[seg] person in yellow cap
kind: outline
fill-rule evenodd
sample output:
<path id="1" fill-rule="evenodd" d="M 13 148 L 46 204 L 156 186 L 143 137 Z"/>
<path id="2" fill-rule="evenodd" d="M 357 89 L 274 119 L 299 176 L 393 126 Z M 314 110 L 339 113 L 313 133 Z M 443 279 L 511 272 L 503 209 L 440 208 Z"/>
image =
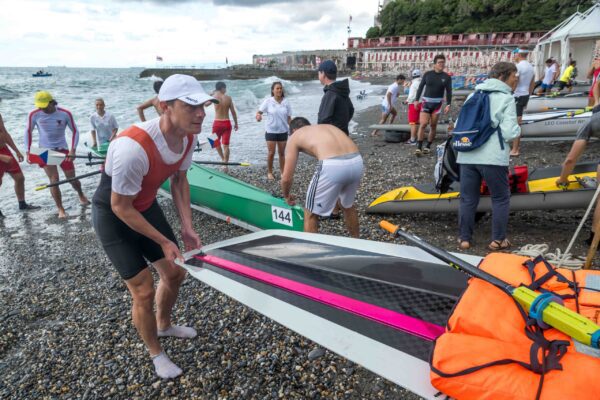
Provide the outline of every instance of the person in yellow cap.
<path id="1" fill-rule="evenodd" d="M 76 126 L 71 112 L 61 107 L 57 107 L 57 103 L 48 91 L 40 91 L 35 94 L 34 103 L 36 109 L 29 113 L 24 138 L 28 162 L 32 163 L 29 156 L 32 144 L 33 129 L 37 126 L 39 139 L 38 147 L 57 151 L 70 156 L 74 156 L 79 138 L 79 132 Z M 62 202 L 62 196 L 58 185 L 50 188 L 52 196 L 58 209 L 58 218 L 67 218 Z M 66 178 L 75 178 L 75 167 L 71 158 L 67 157 L 60 165 Z M 59 178 L 58 169 L 56 165 L 40 165 L 44 170 L 51 183 L 57 182 Z M 79 180 L 73 180 L 71 184 L 78 194 L 81 205 L 90 205 L 89 201 L 82 191 Z M 65 137 L 65 133 L 67 126 L 71 130 L 72 136 L 69 147 Z"/>

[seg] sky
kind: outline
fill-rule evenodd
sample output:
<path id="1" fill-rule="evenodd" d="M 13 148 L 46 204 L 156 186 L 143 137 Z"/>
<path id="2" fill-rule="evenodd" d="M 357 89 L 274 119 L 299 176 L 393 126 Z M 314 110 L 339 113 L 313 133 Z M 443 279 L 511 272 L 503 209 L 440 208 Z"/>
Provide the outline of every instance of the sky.
<path id="1" fill-rule="evenodd" d="M 44 67 L 49 66 L 90 67 L 155 67 L 157 56 L 163 57 L 163 65 L 199 66 L 210 63 L 223 63 L 248 64 L 252 62 L 252 54 L 278 53 L 287 50 L 343 49 L 348 36 L 347 27 L 351 15 L 351 36 L 364 36 L 368 28 L 372 26 L 378 4 L 377 0 L 107 0 L 100 1 L 84 0 L 0 0 L 0 66 Z"/>

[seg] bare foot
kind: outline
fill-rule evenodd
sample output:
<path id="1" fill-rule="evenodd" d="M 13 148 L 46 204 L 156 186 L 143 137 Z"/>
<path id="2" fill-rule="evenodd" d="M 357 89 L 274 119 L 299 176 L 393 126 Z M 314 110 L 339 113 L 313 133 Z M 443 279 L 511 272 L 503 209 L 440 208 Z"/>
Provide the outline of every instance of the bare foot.
<path id="1" fill-rule="evenodd" d="M 81 196 L 80 195 L 79 201 L 80 199 L 80 204 L 83 206 L 87 206 L 91 204 L 90 202 L 85 195 Z"/>
<path id="2" fill-rule="evenodd" d="M 521 154 L 517 152 L 516 153 L 511 151 L 510 154 L 511 157 L 517 157 Z"/>
<path id="3" fill-rule="evenodd" d="M 68 218 L 68 214 L 66 213 L 64 209 L 59 209 L 58 216 L 59 219 L 63 219 Z"/>
<path id="4" fill-rule="evenodd" d="M 272 173 L 268 173 L 267 178 L 270 182 L 271 181 L 275 179 L 273 174 Z"/>
<path id="5" fill-rule="evenodd" d="M 380 136 L 379 135 L 377 131 L 373 131 L 371 134 L 372 137 Z"/>

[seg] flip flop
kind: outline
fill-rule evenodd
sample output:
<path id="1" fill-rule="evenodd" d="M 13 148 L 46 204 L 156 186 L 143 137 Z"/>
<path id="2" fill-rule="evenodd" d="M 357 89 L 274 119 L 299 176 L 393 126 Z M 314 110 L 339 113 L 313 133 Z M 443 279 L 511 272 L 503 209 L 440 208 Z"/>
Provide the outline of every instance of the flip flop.
<path id="1" fill-rule="evenodd" d="M 505 239 L 501 241 L 497 240 L 493 240 L 488 246 L 488 249 L 492 251 L 501 251 L 509 249 L 512 245 L 510 241 L 507 239 Z"/>

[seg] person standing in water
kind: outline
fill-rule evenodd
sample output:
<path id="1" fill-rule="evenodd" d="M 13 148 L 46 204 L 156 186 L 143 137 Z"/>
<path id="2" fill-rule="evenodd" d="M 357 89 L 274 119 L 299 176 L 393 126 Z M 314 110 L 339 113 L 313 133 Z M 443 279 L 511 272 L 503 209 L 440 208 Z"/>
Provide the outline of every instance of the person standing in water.
<path id="1" fill-rule="evenodd" d="M 79 139 L 79 131 L 76 126 L 71 111 L 57 106 L 57 102 L 48 91 L 40 91 L 35 94 L 34 103 L 36 109 L 30 112 L 27 121 L 27 126 L 24 137 L 25 146 L 27 154 L 27 161 L 32 164 L 29 155 L 33 140 L 33 129 L 37 126 L 39 138 L 39 147 L 57 151 L 66 155 L 60 166 L 67 178 L 75 178 L 75 167 L 70 155 L 74 157 Z M 68 216 L 63 207 L 61 191 L 58 186 L 52 186 L 50 190 L 58 210 L 58 218 L 64 218 Z M 48 176 L 50 183 L 56 183 L 59 179 L 58 167 L 54 165 L 40 165 Z M 75 180 L 70 183 L 79 196 L 79 200 L 82 205 L 90 205 L 89 201 L 82 191 L 80 180 Z M 72 139 L 69 147 L 65 138 L 66 127 L 72 131 Z"/>
<path id="2" fill-rule="evenodd" d="M 267 117 L 265 127 L 265 139 L 267 143 L 268 152 L 267 163 L 267 180 L 274 180 L 273 169 L 273 165 L 276 147 L 278 154 L 281 174 L 283 173 L 285 162 L 285 149 L 288 138 L 289 124 L 291 120 L 292 110 L 291 106 L 285 97 L 283 86 L 281 82 L 274 82 L 271 87 L 271 97 L 264 100 L 256 114 L 256 121 L 261 122 L 264 113 Z"/>
<path id="3" fill-rule="evenodd" d="M 98 98 L 95 102 L 96 111 L 90 116 L 92 143 L 93 147 L 97 147 L 114 139 L 118 131 L 118 125 L 113 114 L 105 110 L 105 103 L 102 98 Z"/>
<path id="4" fill-rule="evenodd" d="M 11 136 L 5 128 L 1 114 L 0 115 L 0 187 L 2 184 L 2 179 L 5 172 L 11 175 L 11 176 L 14 181 L 14 187 L 20 210 L 35 210 L 41 207 L 26 203 L 25 196 L 24 183 L 25 179 L 21 169 L 20 170 L 19 162 L 25 161 L 23 156 L 16 146 Z M 10 149 L 14 151 L 18 159 L 15 159 Z M 4 216 L 0 211 L 0 219 Z"/>
<path id="5" fill-rule="evenodd" d="M 214 104 L 215 112 L 215 119 L 212 128 L 212 132 L 217 135 L 218 138 L 214 144 L 217 151 L 223 162 L 228 163 L 229 161 L 230 152 L 229 147 L 232 130 L 232 126 L 229 117 L 230 112 L 234 123 L 233 128 L 237 133 L 238 129 L 238 125 L 237 116 L 232 99 L 229 95 L 226 95 L 226 84 L 223 82 L 217 82 L 215 86 L 215 90 L 212 94 L 213 97 L 217 99 L 219 103 Z M 226 165 L 224 170 L 227 170 Z"/>

